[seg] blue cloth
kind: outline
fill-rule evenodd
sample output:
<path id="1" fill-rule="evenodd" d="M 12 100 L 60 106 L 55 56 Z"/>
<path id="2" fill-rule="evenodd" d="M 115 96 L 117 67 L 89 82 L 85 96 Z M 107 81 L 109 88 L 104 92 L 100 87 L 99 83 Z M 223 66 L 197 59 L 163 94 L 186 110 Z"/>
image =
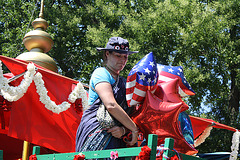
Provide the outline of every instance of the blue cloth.
<path id="1" fill-rule="evenodd" d="M 101 98 L 97 98 L 95 102 L 84 112 L 79 126 L 77 131 L 76 138 L 76 152 L 89 151 L 108 149 L 125 148 L 126 146 L 125 142 L 121 139 L 116 138 L 112 137 L 111 133 L 107 133 L 106 130 L 103 130 L 100 125 L 96 117 L 96 113 L 98 109 L 100 104 L 102 104 Z M 128 113 L 131 108 L 127 106 L 126 97 L 125 80 L 121 77 L 120 77 L 116 87 L 113 88 L 113 93 L 116 100 L 119 105 Z M 116 119 L 116 123 L 120 126 L 122 125 Z M 115 84 L 111 85 L 114 86 Z"/>
<path id="2" fill-rule="evenodd" d="M 115 80 L 111 75 L 106 69 L 105 67 L 99 67 L 101 68 L 97 68 L 92 74 L 89 84 L 91 87 L 89 89 L 89 95 L 88 104 L 90 105 L 99 97 L 97 93 L 93 90 L 95 90 L 95 87 L 98 83 L 103 82 L 107 82 L 111 84 L 112 86 L 115 82 Z"/>
<path id="3" fill-rule="evenodd" d="M 182 133 L 186 141 L 190 144 L 194 144 L 194 138 L 192 126 L 191 121 L 187 113 L 185 112 L 181 112 L 179 115 L 179 119 L 177 120 L 179 120 Z"/>

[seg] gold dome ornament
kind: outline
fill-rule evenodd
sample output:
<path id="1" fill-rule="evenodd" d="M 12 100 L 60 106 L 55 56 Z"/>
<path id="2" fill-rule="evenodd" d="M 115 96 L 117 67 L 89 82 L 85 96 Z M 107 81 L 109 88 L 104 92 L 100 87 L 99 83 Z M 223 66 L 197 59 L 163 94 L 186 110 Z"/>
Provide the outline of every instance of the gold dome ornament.
<path id="1" fill-rule="evenodd" d="M 41 17 L 36 19 L 32 22 L 32 26 L 35 28 L 33 29 L 42 28 L 42 30 L 46 30 L 48 26 L 48 24 L 46 20 Z"/>
<path id="2" fill-rule="evenodd" d="M 52 58 L 48 55 L 42 52 L 42 50 L 38 48 L 35 48 L 33 49 L 29 52 L 25 52 L 16 57 L 16 59 L 18 59 L 32 62 L 43 67 L 48 69 L 57 73 L 58 71 L 58 69 L 56 63 L 53 58 Z"/>
<path id="3" fill-rule="evenodd" d="M 32 62 L 57 73 L 58 69 L 55 61 L 49 56 L 46 53 L 50 51 L 53 46 L 54 43 L 50 35 L 46 32 L 44 31 L 47 29 L 48 25 L 47 21 L 43 19 L 43 0 L 41 2 L 41 8 L 39 16 L 39 18 L 35 19 L 32 23 L 34 30 L 31 31 L 26 34 L 23 39 L 23 43 L 26 48 L 29 52 L 27 52 L 23 53 L 16 57 L 16 59 L 18 59 Z"/>
<path id="4" fill-rule="evenodd" d="M 39 29 L 38 29 L 31 31 L 26 34 L 23 40 L 23 42 L 27 50 L 29 50 L 29 51 L 35 48 L 39 48 L 42 49 L 44 53 L 46 53 L 50 51 L 50 50 L 53 46 L 53 44 L 54 44 L 52 39 L 50 35 L 46 32 Z"/>

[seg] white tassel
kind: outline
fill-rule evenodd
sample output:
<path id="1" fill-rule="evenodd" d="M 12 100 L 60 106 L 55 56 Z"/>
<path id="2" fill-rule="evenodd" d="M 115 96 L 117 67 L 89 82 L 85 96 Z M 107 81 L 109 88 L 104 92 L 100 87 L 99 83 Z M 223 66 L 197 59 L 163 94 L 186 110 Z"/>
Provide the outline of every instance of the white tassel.
<path id="1" fill-rule="evenodd" d="M 236 131 L 233 135 L 232 140 L 231 152 L 232 150 L 229 160 L 236 160 L 238 155 L 239 145 L 240 141 L 239 143 L 240 135 L 240 133 L 237 129 Z"/>

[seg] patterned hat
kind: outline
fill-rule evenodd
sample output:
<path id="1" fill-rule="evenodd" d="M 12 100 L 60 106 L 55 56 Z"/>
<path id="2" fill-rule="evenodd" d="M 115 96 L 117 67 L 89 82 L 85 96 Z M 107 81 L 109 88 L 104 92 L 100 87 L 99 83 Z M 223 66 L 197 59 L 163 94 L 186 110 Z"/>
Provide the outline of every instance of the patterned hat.
<path id="1" fill-rule="evenodd" d="M 123 54 L 127 54 L 129 55 L 133 53 L 138 53 L 138 51 L 129 51 L 129 44 L 128 40 L 124 39 L 120 37 L 111 37 L 108 42 L 105 48 L 101 48 L 97 47 L 97 50 L 100 51 L 104 51 L 109 50 L 107 51 L 112 51 Z"/>

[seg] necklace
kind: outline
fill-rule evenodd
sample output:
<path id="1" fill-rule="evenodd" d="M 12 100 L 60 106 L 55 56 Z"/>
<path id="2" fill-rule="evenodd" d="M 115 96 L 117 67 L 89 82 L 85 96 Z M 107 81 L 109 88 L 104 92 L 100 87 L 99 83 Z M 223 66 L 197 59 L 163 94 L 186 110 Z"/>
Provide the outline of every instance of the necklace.
<path id="1" fill-rule="evenodd" d="M 105 66 L 105 67 L 109 72 L 114 79 L 116 80 L 119 75 L 119 74 L 110 69 L 108 66 Z"/>

